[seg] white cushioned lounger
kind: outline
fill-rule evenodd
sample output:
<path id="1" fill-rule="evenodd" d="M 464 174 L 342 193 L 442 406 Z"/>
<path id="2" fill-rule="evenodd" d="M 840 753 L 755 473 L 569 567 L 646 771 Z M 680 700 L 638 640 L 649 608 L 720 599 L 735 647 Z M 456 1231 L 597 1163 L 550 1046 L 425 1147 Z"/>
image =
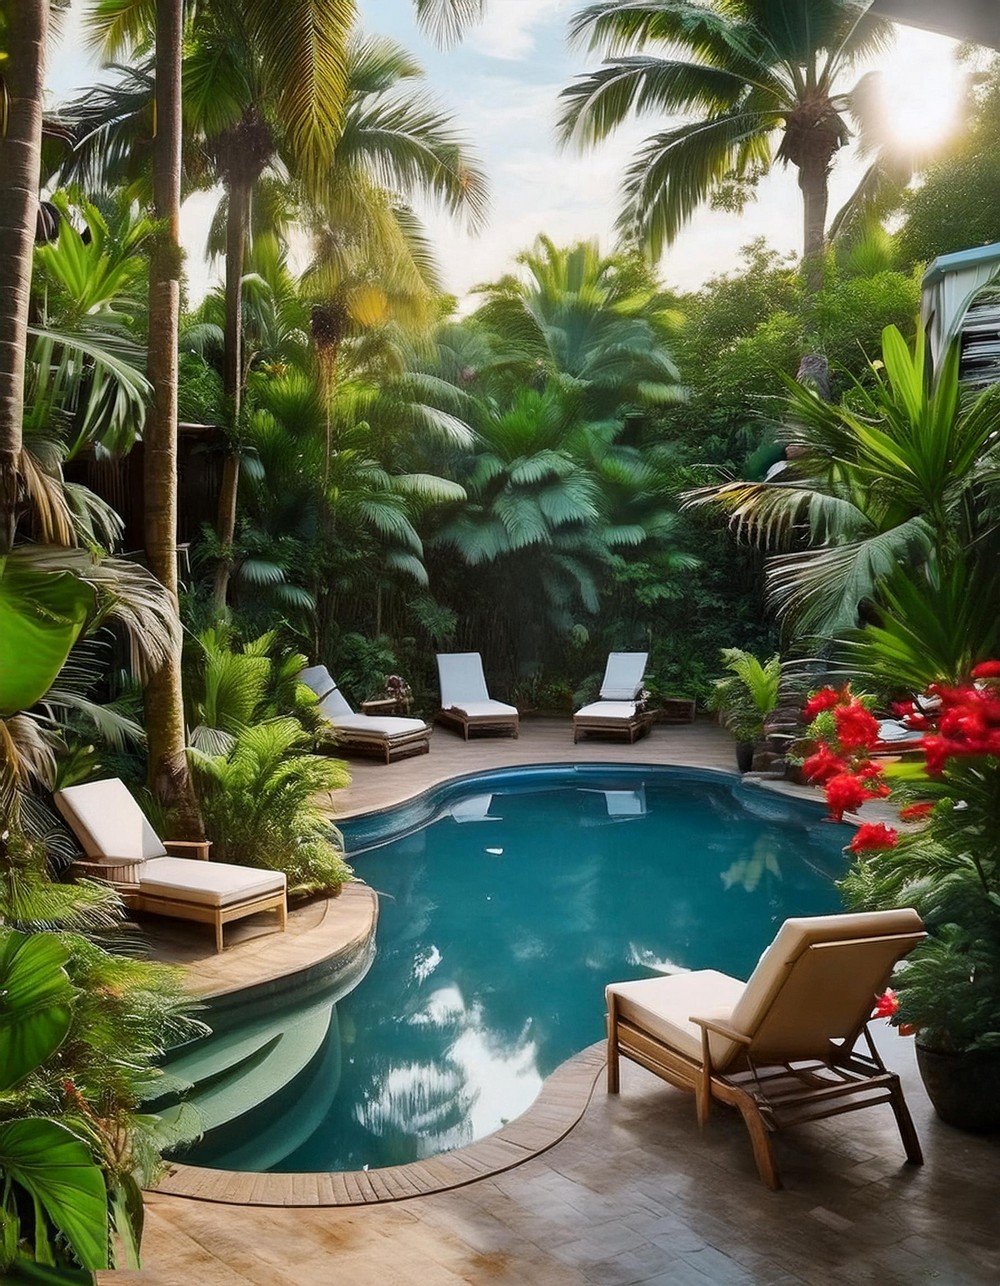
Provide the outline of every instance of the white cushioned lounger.
<path id="1" fill-rule="evenodd" d="M 325 666 L 311 666 L 299 673 L 298 679 L 320 697 L 319 706 L 333 733 L 332 744 L 335 749 L 353 750 L 362 753 L 376 753 L 388 763 L 394 759 L 429 751 L 430 728 L 423 720 L 396 716 L 370 716 L 354 712 Z"/>
<path id="2" fill-rule="evenodd" d="M 223 924 L 266 910 L 277 910 L 280 929 L 285 930 L 287 919 L 286 877 L 285 873 L 207 860 L 208 842 L 161 841 L 133 796 L 119 779 L 107 779 L 65 788 L 54 795 L 56 805 L 82 846 L 89 860 L 75 864 L 82 873 L 105 880 L 119 889 L 127 906 L 132 909 L 210 924 L 215 926 L 217 952 L 223 949 Z M 171 856 L 168 847 L 201 854 L 196 858 Z"/>
<path id="3" fill-rule="evenodd" d="M 441 707 L 435 716 L 437 722 L 461 730 L 467 741 L 471 730 L 507 733 L 519 737 L 519 716 L 516 707 L 491 699 L 487 688 L 480 654 L 476 652 L 436 655 L 441 695 Z"/>
<path id="4" fill-rule="evenodd" d="M 643 684 L 648 653 L 625 653 L 613 652 L 609 655 L 598 701 L 584 706 L 574 714 L 574 743 L 584 733 L 596 733 L 626 736 L 630 743 L 650 730 L 652 720 L 648 713 L 639 710 L 637 699 Z"/>

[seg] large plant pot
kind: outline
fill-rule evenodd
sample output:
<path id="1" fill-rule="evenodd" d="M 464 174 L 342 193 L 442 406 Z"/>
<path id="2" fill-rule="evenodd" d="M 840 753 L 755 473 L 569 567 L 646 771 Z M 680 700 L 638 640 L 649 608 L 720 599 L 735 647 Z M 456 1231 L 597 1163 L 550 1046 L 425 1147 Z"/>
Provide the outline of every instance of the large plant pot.
<path id="1" fill-rule="evenodd" d="M 954 1053 L 934 1050 L 917 1043 L 916 1050 L 918 1067 L 927 1093 L 938 1116 L 949 1125 L 972 1132 L 987 1132 L 1000 1130 L 1000 1049 Z"/>
<path id="2" fill-rule="evenodd" d="M 755 749 L 755 742 L 751 741 L 741 741 L 736 743 L 736 757 L 738 769 L 741 774 L 749 772 L 752 768 Z"/>

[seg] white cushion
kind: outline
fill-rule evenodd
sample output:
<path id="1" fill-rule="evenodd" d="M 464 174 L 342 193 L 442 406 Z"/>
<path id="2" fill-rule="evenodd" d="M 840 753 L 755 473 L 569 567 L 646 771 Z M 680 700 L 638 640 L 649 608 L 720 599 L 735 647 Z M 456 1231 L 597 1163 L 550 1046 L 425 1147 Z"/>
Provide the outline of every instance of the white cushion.
<path id="1" fill-rule="evenodd" d="M 910 728 L 905 724 L 896 720 L 884 720 L 879 723 L 878 735 L 880 741 L 890 743 L 922 740 L 925 734 L 920 731 Z"/>
<path id="2" fill-rule="evenodd" d="M 630 701 L 636 698 L 642 686 L 648 656 L 647 652 L 635 653 L 613 652 L 609 654 L 604 677 L 600 691 L 600 697 L 604 700 L 617 701 L 621 700 Z"/>
<path id="3" fill-rule="evenodd" d="M 422 732 L 430 732 L 427 726 L 421 719 L 390 716 L 370 716 L 351 713 L 330 720 L 335 728 L 348 731 L 353 735 L 358 734 L 378 739 L 407 735 Z"/>
<path id="4" fill-rule="evenodd" d="M 473 719 L 499 716 L 501 715 L 514 716 L 518 714 L 517 708 L 498 701 L 487 699 L 480 701 L 457 702 L 446 708 L 455 710 Z"/>
<path id="5" fill-rule="evenodd" d="M 285 873 L 223 863 L 166 856 L 151 860 L 140 868 L 138 879 L 140 896 L 145 895 L 216 907 L 224 907 L 244 900 L 284 891 L 286 887 Z"/>
<path id="6" fill-rule="evenodd" d="M 325 694 L 319 703 L 319 709 L 328 720 L 334 723 L 340 723 L 344 718 L 355 717 L 355 713 L 340 691 L 335 687 Z"/>
<path id="7" fill-rule="evenodd" d="M 54 794 L 54 800 L 59 810 L 72 829 L 88 858 L 109 864 L 143 861 L 164 856 L 166 850 L 137 802 L 120 779 L 107 779 L 68 787 Z"/>
<path id="8" fill-rule="evenodd" d="M 481 656 L 477 651 L 469 653 L 438 654 L 437 661 L 441 693 L 441 704 L 443 709 L 456 708 L 467 709 L 467 702 L 486 702 L 490 700 L 483 670 Z"/>
<path id="9" fill-rule="evenodd" d="M 302 670 L 298 675 L 298 681 L 309 687 L 317 696 L 321 697 L 337 686 L 325 665 L 316 665 Z"/>
<path id="10" fill-rule="evenodd" d="M 691 1021 L 692 1017 L 707 1018 L 728 1024 L 735 1006 L 744 992 L 744 983 L 718 971 L 702 970 L 692 972 L 608 985 L 605 996 L 616 996 L 619 1016 L 653 1035 L 672 1049 L 700 1064 L 702 1060 L 702 1029 Z M 713 1065 L 722 1067 L 739 1048 L 739 1044 L 717 1036 L 710 1036 Z"/>
<path id="11" fill-rule="evenodd" d="M 628 722 L 634 719 L 636 715 L 636 702 L 621 702 L 601 700 L 586 706 L 577 711 L 573 718 L 583 718 L 597 717 Z"/>

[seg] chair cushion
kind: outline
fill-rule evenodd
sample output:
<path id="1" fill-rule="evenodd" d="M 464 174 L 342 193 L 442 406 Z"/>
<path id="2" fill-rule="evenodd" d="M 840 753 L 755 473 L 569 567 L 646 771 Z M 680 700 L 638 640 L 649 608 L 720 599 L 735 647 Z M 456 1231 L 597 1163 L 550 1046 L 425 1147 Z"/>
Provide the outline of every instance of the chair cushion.
<path id="1" fill-rule="evenodd" d="M 487 699 L 482 701 L 472 701 L 452 704 L 449 708 L 463 713 L 471 719 L 505 716 L 518 716 L 517 708 L 498 701 Z"/>
<path id="2" fill-rule="evenodd" d="M 106 779 L 68 787 L 54 794 L 54 803 L 73 831 L 88 857 L 94 861 L 115 865 L 166 856 L 166 850 L 137 802 L 120 779 Z"/>
<path id="3" fill-rule="evenodd" d="M 429 733 L 430 729 L 421 719 L 390 716 L 369 716 L 351 713 L 330 720 L 335 729 L 349 732 L 352 737 L 356 735 L 376 740 L 411 735 L 423 732 Z"/>
<path id="4" fill-rule="evenodd" d="M 480 653 L 438 654 L 437 658 L 442 708 L 465 708 L 468 702 L 488 702 L 490 698 L 486 683 Z"/>
<path id="5" fill-rule="evenodd" d="M 223 863 L 162 856 L 144 863 L 138 874 L 139 894 L 166 898 L 205 906 L 224 907 L 243 900 L 284 891 L 286 887 L 285 873 Z"/>
<path id="6" fill-rule="evenodd" d="M 316 665 L 302 670 L 297 676 L 298 681 L 309 687 L 318 697 L 322 697 L 337 686 L 325 665 Z"/>
<path id="7" fill-rule="evenodd" d="M 729 1023 L 735 1006 L 743 994 L 745 983 L 715 970 L 701 970 L 642 980 L 610 984 L 606 989 L 606 997 L 615 996 L 620 1017 L 652 1035 L 670 1048 L 699 1064 L 702 1060 L 702 1029 L 690 1020 L 694 1016 Z M 714 1066 L 721 1067 L 740 1049 L 738 1044 L 713 1035 L 710 1039 Z"/>
<path id="8" fill-rule="evenodd" d="M 642 686 L 648 656 L 648 652 L 636 653 L 613 652 L 609 654 L 600 694 L 602 700 L 616 701 L 620 700 L 629 701 L 634 700 Z"/>
<path id="9" fill-rule="evenodd" d="M 630 722 L 636 717 L 636 705 L 634 701 L 623 701 L 601 700 L 583 707 L 575 713 L 574 718 L 599 718 Z"/>
<path id="10" fill-rule="evenodd" d="M 737 1030 L 753 1035 L 787 979 L 791 967 L 812 944 L 847 942 L 886 935 L 920 932 L 923 926 L 919 916 L 910 907 L 896 910 L 788 918 L 782 925 L 771 944 L 762 955 L 732 1015 L 732 1024 Z M 791 1032 L 789 1038 L 793 1043 L 797 1033 Z"/>

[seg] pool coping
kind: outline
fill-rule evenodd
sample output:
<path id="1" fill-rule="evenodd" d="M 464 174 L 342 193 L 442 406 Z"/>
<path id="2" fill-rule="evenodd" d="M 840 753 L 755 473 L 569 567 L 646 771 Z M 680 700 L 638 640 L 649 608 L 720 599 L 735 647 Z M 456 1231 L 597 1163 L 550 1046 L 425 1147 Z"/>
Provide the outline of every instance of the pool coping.
<path id="1" fill-rule="evenodd" d="M 213 1203 L 286 1207 L 344 1207 L 390 1202 L 448 1191 L 514 1168 L 554 1147 L 579 1122 L 591 1100 L 606 1059 L 606 1045 L 602 1040 L 571 1057 L 546 1078 L 536 1099 L 526 1111 L 494 1133 L 468 1146 L 402 1165 L 369 1170 L 304 1173 L 263 1173 L 226 1171 L 168 1162 L 167 1172 L 155 1186 L 156 1192 Z"/>

